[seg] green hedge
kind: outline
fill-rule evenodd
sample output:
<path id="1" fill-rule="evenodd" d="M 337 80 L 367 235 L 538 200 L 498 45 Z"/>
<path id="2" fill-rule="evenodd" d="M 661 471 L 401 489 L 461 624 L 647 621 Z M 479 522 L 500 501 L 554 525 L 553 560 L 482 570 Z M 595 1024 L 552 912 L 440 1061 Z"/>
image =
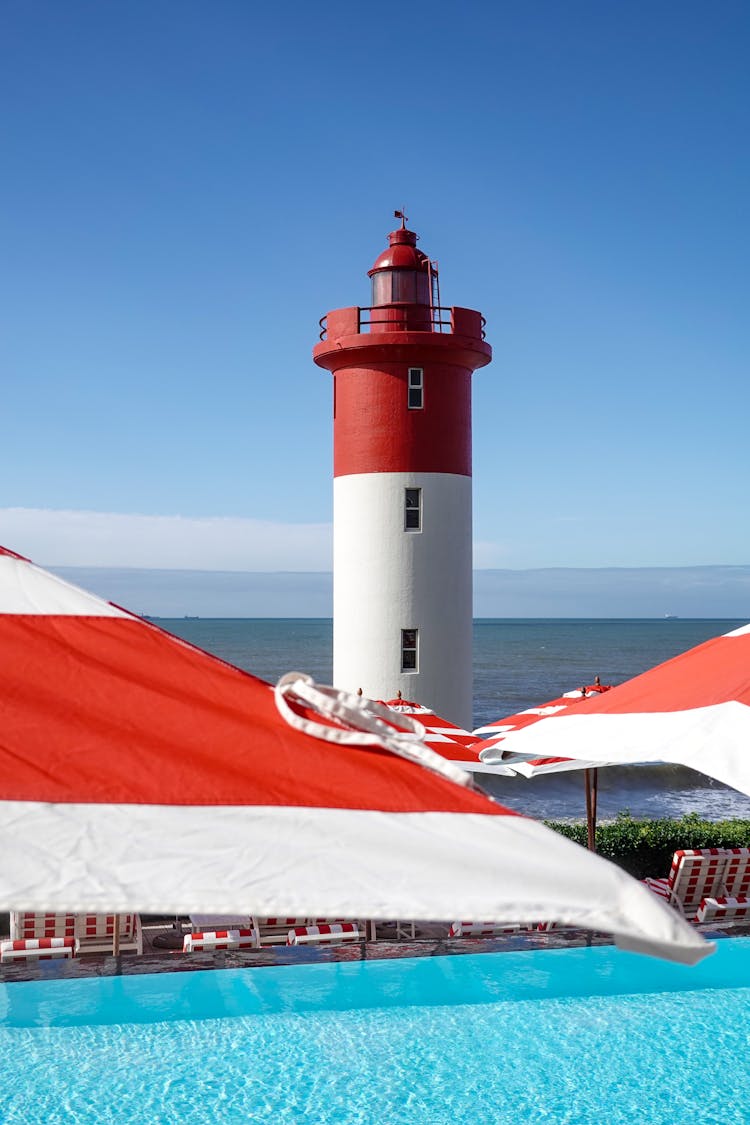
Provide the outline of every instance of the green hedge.
<path id="1" fill-rule="evenodd" d="M 668 874 L 673 854 L 676 850 L 715 847 L 750 847 L 750 820 L 731 820 L 712 822 L 701 819 L 697 813 L 691 813 L 679 819 L 638 820 L 626 813 L 621 813 L 616 820 L 598 826 L 596 838 L 597 852 L 641 880 L 647 876 L 664 876 Z M 550 828 L 584 846 L 587 842 L 587 832 L 585 823 L 546 822 Z"/>

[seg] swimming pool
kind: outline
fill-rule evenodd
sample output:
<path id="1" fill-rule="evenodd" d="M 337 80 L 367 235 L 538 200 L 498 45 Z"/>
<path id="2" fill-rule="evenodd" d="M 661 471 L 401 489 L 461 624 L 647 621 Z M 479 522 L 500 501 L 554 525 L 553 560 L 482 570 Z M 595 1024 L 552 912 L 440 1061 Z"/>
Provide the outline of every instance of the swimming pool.
<path id="1" fill-rule="evenodd" d="M 720 940 L 715 955 L 691 969 L 603 947 L 440 957 L 0 984 L 0 1121 L 5 1125 L 121 1123 L 242 1122 L 439 1125 L 443 1123 L 580 1125 L 745 1123 L 750 1115 L 750 938 Z"/>

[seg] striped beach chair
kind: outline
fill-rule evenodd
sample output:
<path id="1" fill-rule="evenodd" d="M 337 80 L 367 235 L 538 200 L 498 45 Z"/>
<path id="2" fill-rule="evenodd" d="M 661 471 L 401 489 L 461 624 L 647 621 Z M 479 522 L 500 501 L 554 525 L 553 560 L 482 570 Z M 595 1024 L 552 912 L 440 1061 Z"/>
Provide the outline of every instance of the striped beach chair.
<path id="1" fill-rule="evenodd" d="M 723 878 L 723 892 L 726 897 L 741 898 L 750 896 L 750 848 L 732 848 L 723 850 L 727 858 L 727 862 Z"/>
<path id="2" fill-rule="evenodd" d="M 187 953 L 204 952 L 213 952 L 220 950 L 257 949 L 258 945 L 257 931 L 253 928 L 248 928 L 223 930 L 207 931 L 185 935 L 183 942 L 183 952 Z"/>
<path id="3" fill-rule="evenodd" d="M 76 956 L 79 946 L 78 940 L 72 936 L 66 937 L 38 937 L 11 939 L 0 942 L 0 963 L 8 963 L 18 961 L 33 961 L 57 959 L 70 959 Z"/>
<path id="4" fill-rule="evenodd" d="M 113 949 L 116 919 L 119 932 L 119 952 L 134 952 L 140 955 L 143 949 L 141 924 L 139 915 L 130 913 L 128 914 L 85 914 L 76 916 L 75 933 L 79 940 L 81 954 L 90 953 L 111 953 Z"/>
<path id="5" fill-rule="evenodd" d="M 700 903 L 695 920 L 700 923 L 719 923 L 730 924 L 750 917 L 750 848 L 730 848 L 723 850 L 726 860 L 720 893 L 712 895 L 706 895 Z"/>
<path id="6" fill-rule="evenodd" d="M 12 940 L 32 939 L 45 937 L 52 938 L 72 938 L 76 936 L 75 925 L 76 919 L 74 914 L 62 913 L 10 912 L 10 936 Z"/>
<path id="7" fill-rule="evenodd" d="M 287 936 L 286 945 L 293 946 L 308 944 L 353 942 L 365 940 L 365 934 L 355 922 L 325 923 L 315 925 L 296 926 L 290 929 Z"/>
<path id="8" fill-rule="evenodd" d="M 679 850 L 674 853 L 669 874 L 666 878 L 648 878 L 643 881 L 651 892 L 664 900 L 690 920 L 694 920 L 703 899 L 723 894 L 725 874 L 729 857 L 728 850 L 716 848 Z"/>
<path id="9" fill-rule="evenodd" d="M 254 917 L 252 919 L 253 925 L 257 932 L 260 945 L 283 945 L 287 943 L 287 936 L 290 928 L 310 925 L 314 920 L 307 917 Z"/>
<path id="10" fill-rule="evenodd" d="M 488 937 L 517 932 L 524 928 L 519 924 L 461 921 L 455 921 L 450 926 L 448 938 L 471 937 Z"/>

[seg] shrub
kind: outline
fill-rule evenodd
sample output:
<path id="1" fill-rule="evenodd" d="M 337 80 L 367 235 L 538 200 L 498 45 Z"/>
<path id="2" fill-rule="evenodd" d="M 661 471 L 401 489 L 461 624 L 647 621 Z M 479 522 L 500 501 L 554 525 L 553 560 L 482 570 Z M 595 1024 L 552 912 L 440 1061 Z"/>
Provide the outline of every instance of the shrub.
<path id="1" fill-rule="evenodd" d="M 640 880 L 648 876 L 667 876 L 675 850 L 715 847 L 750 847 L 750 820 L 705 821 L 695 812 L 678 819 L 637 820 L 628 813 L 621 813 L 615 820 L 598 826 L 596 837 L 597 852 Z M 550 828 L 585 847 L 587 840 L 586 823 L 545 822 Z"/>

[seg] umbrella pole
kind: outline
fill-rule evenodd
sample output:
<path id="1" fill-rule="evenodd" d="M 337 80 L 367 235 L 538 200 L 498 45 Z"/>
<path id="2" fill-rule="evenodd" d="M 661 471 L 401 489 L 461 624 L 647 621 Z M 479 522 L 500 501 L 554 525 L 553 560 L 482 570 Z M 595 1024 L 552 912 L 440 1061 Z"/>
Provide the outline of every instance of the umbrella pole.
<path id="1" fill-rule="evenodd" d="M 598 768 L 591 769 L 587 768 L 584 772 L 585 782 L 587 833 L 587 846 L 589 850 L 596 852 L 596 828 L 598 784 Z"/>
<path id="2" fill-rule="evenodd" d="M 120 916 L 117 914 L 114 915 L 113 940 L 113 944 L 112 953 L 113 957 L 119 956 L 120 950 L 120 921 L 119 923 Z"/>

